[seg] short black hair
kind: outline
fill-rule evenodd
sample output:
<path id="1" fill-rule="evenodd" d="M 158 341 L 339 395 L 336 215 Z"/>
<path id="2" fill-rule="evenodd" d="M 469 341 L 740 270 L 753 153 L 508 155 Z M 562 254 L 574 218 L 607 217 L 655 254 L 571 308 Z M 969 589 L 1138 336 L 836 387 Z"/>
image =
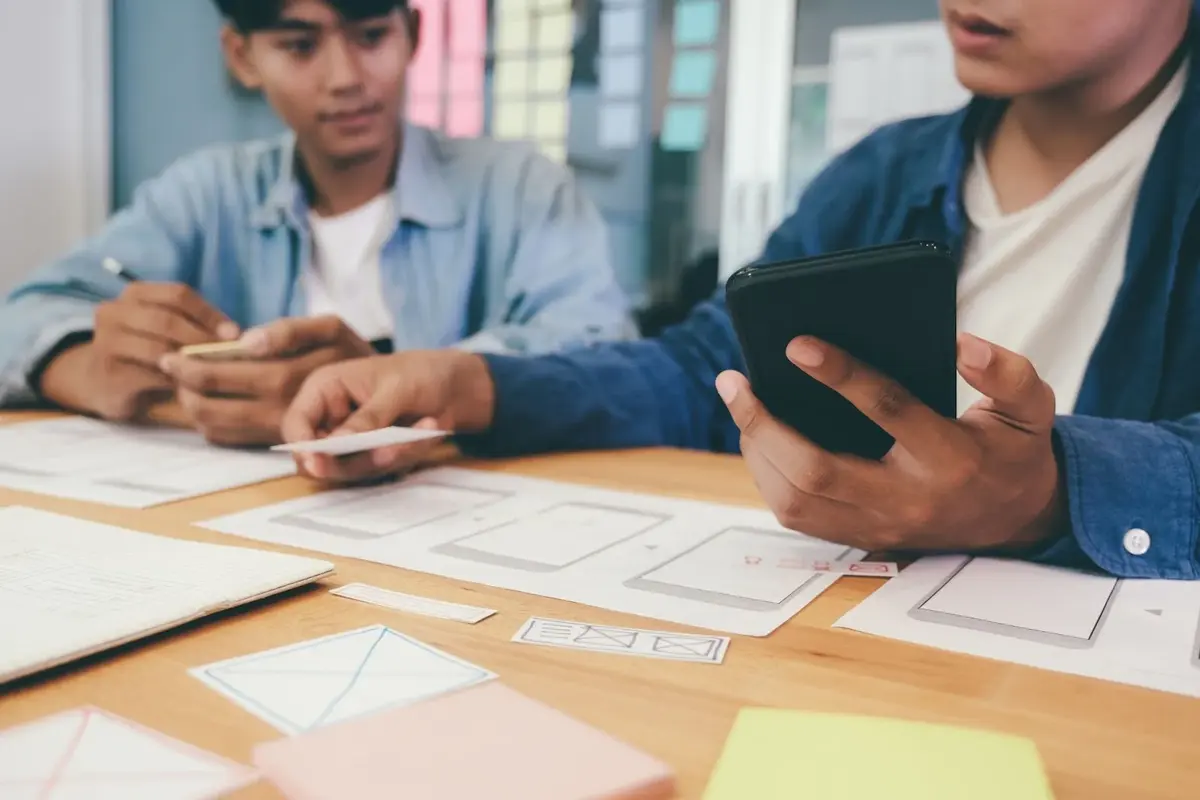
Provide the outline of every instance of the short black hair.
<path id="1" fill-rule="evenodd" d="M 287 0 L 213 0 L 224 18 L 240 32 L 247 33 L 268 29 L 274 26 L 280 18 Z M 394 10 L 408 10 L 408 0 L 322 0 L 334 9 L 345 20 L 354 21 L 383 16 Z"/>

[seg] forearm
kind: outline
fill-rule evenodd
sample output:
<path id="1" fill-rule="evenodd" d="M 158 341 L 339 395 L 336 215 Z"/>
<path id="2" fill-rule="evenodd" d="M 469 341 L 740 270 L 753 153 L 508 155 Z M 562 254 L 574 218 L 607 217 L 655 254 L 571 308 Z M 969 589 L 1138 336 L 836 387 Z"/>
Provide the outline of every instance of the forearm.
<path id="1" fill-rule="evenodd" d="M 1197 477 L 1200 472 L 1200 415 L 1173 423 L 1148 423 L 1073 416 L 1060 418 L 1056 430 L 1062 463 L 1069 520 L 1068 533 L 1038 559 L 1043 561 L 1076 565 L 1089 563 L 1118 576 L 1135 578 L 1200 579 L 1200 557 L 1198 537 L 1200 510 Z"/>
<path id="2" fill-rule="evenodd" d="M 495 383 L 495 411 L 492 425 L 486 434 L 462 442 L 468 452 L 497 456 L 561 450 L 666 446 L 728 450 L 736 449 L 736 438 L 731 439 L 711 382 L 719 370 L 736 366 L 736 346 L 731 344 L 727 320 L 715 305 L 706 305 L 684 324 L 651 341 L 603 344 L 541 359 L 491 355 L 486 358 Z"/>

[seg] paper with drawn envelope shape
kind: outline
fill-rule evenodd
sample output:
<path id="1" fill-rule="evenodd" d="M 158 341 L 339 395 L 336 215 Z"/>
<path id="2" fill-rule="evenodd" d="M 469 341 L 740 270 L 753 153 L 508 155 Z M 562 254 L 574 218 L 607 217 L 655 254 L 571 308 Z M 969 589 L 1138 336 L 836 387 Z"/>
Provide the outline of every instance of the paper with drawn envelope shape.
<path id="1" fill-rule="evenodd" d="M 598 647 L 632 648 L 637 634 L 635 631 L 612 629 L 597 627 L 589 627 L 574 640 L 577 644 Z"/>
<path id="2" fill-rule="evenodd" d="M 220 797 L 257 779 L 256 771 L 95 708 L 83 707 L 0 731 L 0 798 L 7 800 L 207 800 Z"/>
<path id="3" fill-rule="evenodd" d="M 653 645 L 653 650 L 658 653 L 670 655 L 693 656 L 701 658 L 710 658 L 720 642 L 712 637 L 701 638 L 682 636 L 671 636 L 659 634 Z"/>
<path id="4" fill-rule="evenodd" d="M 217 691 L 287 734 L 294 734 L 392 707 L 406 705 L 495 678 L 495 674 L 381 625 L 376 625 L 193 669 L 192 674 Z"/>

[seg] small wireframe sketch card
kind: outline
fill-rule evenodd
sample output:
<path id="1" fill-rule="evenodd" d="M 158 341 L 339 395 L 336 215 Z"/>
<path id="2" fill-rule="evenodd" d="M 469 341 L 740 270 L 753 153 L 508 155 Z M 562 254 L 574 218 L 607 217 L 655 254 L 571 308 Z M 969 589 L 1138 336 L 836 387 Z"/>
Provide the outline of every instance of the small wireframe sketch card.
<path id="1" fill-rule="evenodd" d="M 685 634 L 596 625 L 535 617 L 528 620 L 515 634 L 512 641 L 521 643 L 673 660 L 715 664 L 722 663 L 730 641 L 728 637 L 697 634 Z"/>
<path id="2" fill-rule="evenodd" d="M 256 771 L 94 707 L 81 707 L 0 731 L 0 798 L 115 800 L 211 800 L 257 781 Z"/>
<path id="3" fill-rule="evenodd" d="M 380 624 L 212 664 L 192 670 L 193 675 L 237 704 L 287 734 L 295 734 L 392 707 L 407 705 L 490 680 L 497 675 Z"/>

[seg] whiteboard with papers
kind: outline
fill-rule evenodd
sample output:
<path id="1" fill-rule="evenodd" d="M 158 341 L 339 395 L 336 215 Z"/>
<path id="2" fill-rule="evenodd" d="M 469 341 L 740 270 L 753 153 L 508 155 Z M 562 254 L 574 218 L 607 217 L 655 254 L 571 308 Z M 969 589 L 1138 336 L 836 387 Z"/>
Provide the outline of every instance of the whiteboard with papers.
<path id="1" fill-rule="evenodd" d="M 195 619 L 309 583 L 333 573 L 330 562 L 246 548 L 206 544 L 155 536 L 23 507 L 0 507 L 0 684 L 177 626 Z"/>

